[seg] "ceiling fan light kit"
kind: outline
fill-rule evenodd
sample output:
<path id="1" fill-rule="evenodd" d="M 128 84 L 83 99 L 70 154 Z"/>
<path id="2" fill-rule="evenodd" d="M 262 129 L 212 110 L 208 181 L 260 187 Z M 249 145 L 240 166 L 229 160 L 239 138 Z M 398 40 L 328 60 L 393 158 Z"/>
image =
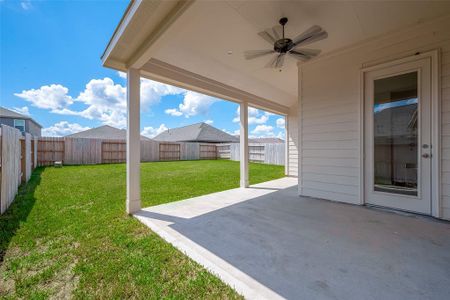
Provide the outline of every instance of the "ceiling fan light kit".
<path id="1" fill-rule="evenodd" d="M 244 52 L 244 57 L 248 60 L 271 54 L 276 54 L 265 67 L 272 68 L 281 69 L 284 63 L 286 54 L 298 60 L 306 61 L 318 55 L 321 51 L 317 49 L 299 49 L 299 47 L 308 44 L 327 38 L 328 36 L 327 32 L 323 30 L 320 26 L 315 25 L 292 39 L 285 37 L 285 27 L 288 21 L 288 20 L 285 16 L 279 20 L 280 26 L 278 25 L 264 31 L 258 33 L 258 35 L 268 42 L 273 45 L 273 49 L 263 50 L 250 50 Z"/>

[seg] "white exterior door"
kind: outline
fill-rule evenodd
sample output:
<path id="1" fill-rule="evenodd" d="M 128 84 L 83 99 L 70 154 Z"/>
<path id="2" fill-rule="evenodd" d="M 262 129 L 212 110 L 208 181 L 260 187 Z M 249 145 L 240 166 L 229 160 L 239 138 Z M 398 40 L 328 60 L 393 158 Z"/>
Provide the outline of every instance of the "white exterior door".
<path id="1" fill-rule="evenodd" d="M 431 115 L 431 58 L 423 58 L 419 60 L 395 65 L 364 73 L 364 108 L 365 132 L 364 136 L 365 150 L 365 202 L 369 204 L 426 214 L 431 214 Z"/>

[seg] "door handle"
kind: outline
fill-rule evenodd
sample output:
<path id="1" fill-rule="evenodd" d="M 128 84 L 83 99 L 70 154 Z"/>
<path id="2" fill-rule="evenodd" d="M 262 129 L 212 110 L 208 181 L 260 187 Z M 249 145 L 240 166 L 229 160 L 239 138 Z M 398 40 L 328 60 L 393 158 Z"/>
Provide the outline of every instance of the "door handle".
<path id="1" fill-rule="evenodd" d="M 426 153 L 421 155 L 423 156 L 421 157 L 425 158 L 429 158 L 432 156 L 430 154 Z"/>

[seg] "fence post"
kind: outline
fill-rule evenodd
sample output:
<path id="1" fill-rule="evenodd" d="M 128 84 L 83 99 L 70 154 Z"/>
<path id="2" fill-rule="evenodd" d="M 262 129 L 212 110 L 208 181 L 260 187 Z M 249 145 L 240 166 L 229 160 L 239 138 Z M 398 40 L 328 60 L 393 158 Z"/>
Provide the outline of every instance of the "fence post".
<path id="1" fill-rule="evenodd" d="M 4 213 L 9 206 L 13 201 L 18 190 L 18 186 L 20 185 L 21 177 L 21 134 L 19 130 L 5 125 L 1 125 L 0 133 L 1 137 L 0 150 L 1 161 L 0 168 L 1 166 L 0 177 L 0 214 Z"/>

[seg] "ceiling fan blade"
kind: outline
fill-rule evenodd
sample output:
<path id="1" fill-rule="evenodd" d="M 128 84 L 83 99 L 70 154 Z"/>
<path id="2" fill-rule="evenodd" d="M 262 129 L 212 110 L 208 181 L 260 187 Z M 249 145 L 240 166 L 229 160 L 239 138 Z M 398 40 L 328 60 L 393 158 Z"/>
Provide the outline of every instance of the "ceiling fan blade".
<path id="1" fill-rule="evenodd" d="M 294 43 L 294 46 L 291 48 L 294 48 L 301 45 L 306 45 L 317 41 L 322 40 L 328 37 L 328 33 L 325 31 L 321 31 L 321 32 L 314 34 L 311 35 L 301 40 L 297 43 Z"/>
<path id="2" fill-rule="evenodd" d="M 272 45 L 274 44 L 276 40 L 268 31 L 268 30 L 260 32 L 257 34 Z"/>
<path id="3" fill-rule="evenodd" d="M 278 25 L 277 25 L 273 27 L 272 28 L 273 35 L 276 41 L 277 40 L 278 40 L 282 38 L 282 26 Z"/>
<path id="4" fill-rule="evenodd" d="M 294 57 L 300 60 L 305 61 L 310 59 L 318 55 L 321 51 L 322 50 L 316 49 L 301 49 L 297 50 L 292 50 L 287 53 L 291 54 Z"/>
<path id="5" fill-rule="evenodd" d="M 244 52 L 244 55 L 245 59 L 250 60 L 259 57 L 274 53 L 275 53 L 275 51 L 271 49 L 267 50 L 249 50 Z"/>
<path id="6" fill-rule="evenodd" d="M 282 67 L 284 63 L 285 53 L 280 53 L 277 57 L 274 67 L 275 68 L 280 68 Z"/>
<path id="7" fill-rule="evenodd" d="M 290 51 L 288 53 L 295 58 L 300 60 L 302 61 L 306 61 L 310 59 L 311 57 L 307 55 L 300 52 L 298 52 L 294 50 Z"/>
<path id="8" fill-rule="evenodd" d="M 322 30 L 321 26 L 315 25 L 305 31 L 294 38 L 293 37 L 292 41 L 295 45 L 303 40 L 308 38 L 315 34 L 320 33 Z"/>
<path id="9" fill-rule="evenodd" d="M 321 52 L 321 50 L 319 49 L 309 49 L 301 48 L 303 49 L 291 50 L 294 51 L 299 52 L 308 56 L 313 57 L 318 56 Z"/>
<path id="10" fill-rule="evenodd" d="M 273 68 L 278 58 L 278 55 L 274 55 L 273 58 L 271 58 L 269 62 L 265 65 L 265 68 Z"/>

